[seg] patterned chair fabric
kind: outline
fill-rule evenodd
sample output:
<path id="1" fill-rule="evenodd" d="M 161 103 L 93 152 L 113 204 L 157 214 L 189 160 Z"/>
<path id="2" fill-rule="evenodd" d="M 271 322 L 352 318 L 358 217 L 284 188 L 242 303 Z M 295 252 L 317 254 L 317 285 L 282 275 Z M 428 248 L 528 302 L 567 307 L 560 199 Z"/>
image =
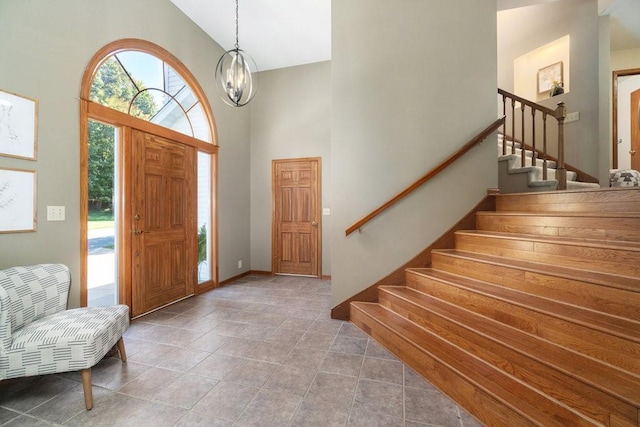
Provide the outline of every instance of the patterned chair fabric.
<path id="1" fill-rule="evenodd" d="M 70 284 L 70 275 L 67 267 L 59 264 L 42 264 L 33 266 L 15 267 L 0 271 L 0 380 L 5 379 L 88 369 L 97 364 L 118 341 L 129 325 L 128 307 L 123 305 L 65 310 Z"/>
<path id="2" fill-rule="evenodd" d="M 640 186 L 640 172 L 632 169 L 610 169 L 610 187 L 635 187 Z"/>

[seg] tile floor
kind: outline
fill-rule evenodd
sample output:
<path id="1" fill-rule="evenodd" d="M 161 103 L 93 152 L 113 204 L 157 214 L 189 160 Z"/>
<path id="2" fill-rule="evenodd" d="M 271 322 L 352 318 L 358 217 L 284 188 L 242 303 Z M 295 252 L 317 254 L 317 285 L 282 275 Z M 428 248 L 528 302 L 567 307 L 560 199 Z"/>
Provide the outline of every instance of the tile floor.
<path id="1" fill-rule="evenodd" d="M 124 337 L 128 360 L 124 365 L 118 358 L 106 358 L 93 368 L 94 410 L 85 411 L 80 375 L 76 373 L 0 381 L 0 425 L 5 426 L 292 426 L 449 426 L 464 427 L 481 425 L 408 367 L 350 323 L 329 319 L 330 282 L 313 279 L 282 276 L 248 276 L 227 286 L 170 306 L 133 322 Z"/>

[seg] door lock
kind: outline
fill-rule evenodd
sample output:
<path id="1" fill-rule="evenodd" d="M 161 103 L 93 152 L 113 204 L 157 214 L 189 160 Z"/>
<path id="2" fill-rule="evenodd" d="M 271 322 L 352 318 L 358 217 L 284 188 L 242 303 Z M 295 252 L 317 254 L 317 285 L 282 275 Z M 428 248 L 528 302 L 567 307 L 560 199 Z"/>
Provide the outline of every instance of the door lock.
<path id="1" fill-rule="evenodd" d="M 145 231 L 143 230 L 135 229 L 134 232 L 134 234 L 139 235 L 145 233 Z"/>

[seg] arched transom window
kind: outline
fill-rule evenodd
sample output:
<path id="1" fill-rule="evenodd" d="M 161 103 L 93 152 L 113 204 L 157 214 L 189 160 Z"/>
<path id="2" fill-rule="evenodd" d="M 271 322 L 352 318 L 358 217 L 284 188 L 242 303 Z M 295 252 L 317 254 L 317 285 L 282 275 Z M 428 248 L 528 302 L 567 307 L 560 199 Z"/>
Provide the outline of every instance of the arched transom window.
<path id="1" fill-rule="evenodd" d="M 105 58 L 94 74 L 91 84 L 90 100 L 153 123 L 179 132 L 206 142 L 211 142 L 210 128 L 202 104 L 192 89 L 172 67 L 158 57 L 136 50 L 123 50 L 111 54 Z"/>

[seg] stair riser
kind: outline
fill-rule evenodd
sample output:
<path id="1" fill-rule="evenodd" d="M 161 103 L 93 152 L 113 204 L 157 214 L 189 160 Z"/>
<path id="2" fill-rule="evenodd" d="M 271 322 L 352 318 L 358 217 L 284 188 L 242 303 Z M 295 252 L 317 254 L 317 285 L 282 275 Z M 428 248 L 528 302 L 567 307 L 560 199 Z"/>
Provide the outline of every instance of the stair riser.
<path id="1" fill-rule="evenodd" d="M 597 239 L 640 242 L 640 218 L 613 218 L 609 217 L 601 218 L 579 217 L 531 216 L 509 216 L 496 214 L 484 213 L 477 216 L 477 230 L 483 230 L 509 233 L 530 234 L 545 236 Z"/>
<path id="2" fill-rule="evenodd" d="M 636 292 L 608 287 L 581 281 L 548 275 L 543 273 L 530 271 L 451 256 L 445 253 L 432 252 L 432 266 L 437 269 L 453 273 L 523 291 L 539 296 L 583 307 L 640 322 L 640 289 Z"/>
<path id="3" fill-rule="evenodd" d="M 464 348 L 496 367 L 530 385 L 543 393 L 576 409 L 590 418 L 607 425 L 610 417 L 610 411 L 614 411 L 616 416 L 634 424 L 638 421 L 636 408 L 592 386 L 574 378 L 501 344 L 499 340 L 491 340 L 475 332 L 474 325 L 460 325 L 430 311 L 429 305 L 416 301 L 410 301 L 395 295 L 392 290 L 380 290 L 380 304 L 447 339 L 456 345 Z"/>
<path id="4" fill-rule="evenodd" d="M 612 272 L 629 277 L 640 277 L 640 251 L 626 250 L 602 247 L 582 246 L 569 244 L 498 238 L 494 236 L 469 234 L 456 234 L 456 248 L 460 250 L 523 260 L 566 266 L 591 271 Z"/>
<path id="5" fill-rule="evenodd" d="M 587 191 L 556 192 L 519 194 L 496 198 L 497 211 L 528 212 L 548 213 L 555 212 L 598 212 L 615 214 L 624 212 L 629 213 L 640 212 L 640 188 L 634 189 Z"/>
<path id="6" fill-rule="evenodd" d="M 466 409 L 482 422 L 487 425 L 496 426 L 535 426 L 539 424 L 521 414 L 514 408 L 510 408 L 507 403 L 501 401 L 486 391 L 476 386 L 462 375 L 432 354 L 412 344 L 410 340 L 376 321 L 366 313 L 351 305 L 351 321 L 427 379 L 436 387 Z"/>
<path id="7" fill-rule="evenodd" d="M 507 325 L 602 361 L 633 373 L 640 376 L 640 344 L 629 340 L 607 334 L 600 331 L 543 313 L 538 312 L 484 295 L 479 294 L 451 285 L 435 281 L 426 277 L 407 274 L 407 286 L 411 288 L 490 318 Z"/>

